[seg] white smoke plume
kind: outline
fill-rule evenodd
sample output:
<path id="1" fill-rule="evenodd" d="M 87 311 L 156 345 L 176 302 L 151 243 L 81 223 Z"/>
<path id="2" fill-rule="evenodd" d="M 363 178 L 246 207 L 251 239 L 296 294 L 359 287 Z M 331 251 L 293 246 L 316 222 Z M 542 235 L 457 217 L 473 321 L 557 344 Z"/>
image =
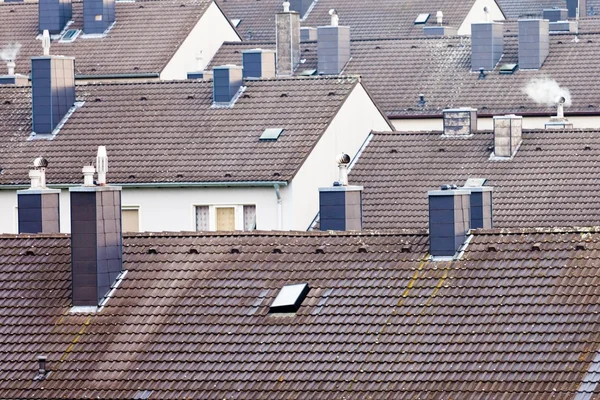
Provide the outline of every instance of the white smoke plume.
<path id="1" fill-rule="evenodd" d="M 523 92 L 528 95 L 530 99 L 539 104 L 550 106 L 556 105 L 560 97 L 564 97 L 565 101 L 564 106 L 569 107 L 571 104 L 571 96 L 569 90 L 565 88 L 561 88 L 555 80 L 548 78 L 534 78 L 529 81 L 523 89 Z"/>
<path id="2" fill-rule="evenodd" d="M 16 58 L 19 52 L 21 47 L 21 43 L 10 43 L 0 50 L 0 59 L 4 60 L 5 61 L 14 61 Z"/>

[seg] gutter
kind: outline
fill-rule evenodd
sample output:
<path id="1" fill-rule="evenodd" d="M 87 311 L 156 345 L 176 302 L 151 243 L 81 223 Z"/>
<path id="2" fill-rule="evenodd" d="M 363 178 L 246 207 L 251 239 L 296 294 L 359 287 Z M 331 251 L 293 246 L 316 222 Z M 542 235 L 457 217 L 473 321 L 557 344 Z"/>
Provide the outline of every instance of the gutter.
<path id="1" fill-rule="evenodd" d="M 248 181 L 246 182 L 168 182 L 146 183 L 126 183 L 110 182 L 111 185 L 124 187 L 125 188 L 176 188 L 213 187 L 273 187 L 288 186 L 288 181 Z M 25 183 L 23 184 L 18 184 L 4 185 L 0 184 L 0 190 L 5 190 L 26 189 L 30 187 L 30 183 Z M 79 184 L 47 184 L 48 188 L 62 189 L 63 188 L 78 187 L 82 185 L 78 183 Z"/>
<path id="2" fill-rule="evenodd" d="M 550 117 L 555 116 L 555 112 L 526 112 L 522 113 L 516 112 L 482 113 L 478 111 L 477 116 L 481 118 L 491 118 L 495 116 L 511 114 L 511 113 L 519 116 L 528 117 Z M 443 114 L 410 114 L 394 115 L 392 114 L 387 117 L 392 120 L 419 119 L 439 119 L 443 118 Z M 580 111 L 565 113 L 565 118 L 579 116 L 600 116 L 600 110 L 596 110 L 594 111 Z"/>
<path id="3" fill-rule="evenodd" d="M 96 79 L 100 80 L 107 79 L 139 79 L 156 78 L 160 78 L 160 73 L 132 73 L 130 74 L 112 74 L 96 75 L 76 74 L 74 79 L 79 79 L 92 80 Z"/>

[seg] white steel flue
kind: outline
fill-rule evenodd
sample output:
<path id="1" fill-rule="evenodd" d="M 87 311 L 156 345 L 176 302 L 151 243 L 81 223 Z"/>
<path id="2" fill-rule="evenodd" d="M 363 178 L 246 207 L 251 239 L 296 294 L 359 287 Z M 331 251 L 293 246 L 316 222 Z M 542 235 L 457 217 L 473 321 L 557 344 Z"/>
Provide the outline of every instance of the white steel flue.
<path id="1" fill-rule="evenodd" d="M 337 12 L 335 9 L 331 9 L 329 10 L 329 14 L 331 17 L 331 26 L 338 26 L 339 22 L 339 17 Z"/>
<path id="2" fill-rule="evenodd" d="M 557 118 L 564 118 L 564 107 L 565 99 L 564 97 L 560 97 L 557 101 Z"/>
<path id="3" fill-rule="evenodd" d="M 348 186 L 348 166 L 350 162 L 350 157 L 347 153 L 342 153 L 337 156 L 336 160 L 338 164 L 339 172 L 339 177 L 338 181 L 339 185 L 344 186 Z"/>
<path id="4" fill-rule="evenodd" d="M 288 12 L 290 12 L 290 5 L 289 0 L 288 2 L 287 0 L 283 2 L 283 11 L 287 13 Z"/>
<path id="5" fill-rule="evenodd" d="M 108 160 L 106 148 L 105 146 L 99 146 L 98 149 L 96 161 L 96 167 L 98 174 L 98 185 L 102 186 L 106 185 L 106 174 L 108 171 Z"/>
<path id="6" fill-rule="evenodd" d="M 94 177 L 95 169 L 93 165 L 87 165 L 82 168 L 82 172 L 84 177 L 84 182 L 83 186 L 94 186 Z"/>
<path id="7" fill-rule="evenodd" d="M 45 56 L 49 56 L 50 54 L 50 48 L 51 42 L 49 33 L 48 29 L 43 31 L 42 39 L 43 55 Z"/>
<path id="8" fill-rule="evenodd" d="M 11 60 L 7 62 L 8 75 L 14 75 L 15 73 L 15 69 L 16 65 L 14 61 L 12 60 Z"/>

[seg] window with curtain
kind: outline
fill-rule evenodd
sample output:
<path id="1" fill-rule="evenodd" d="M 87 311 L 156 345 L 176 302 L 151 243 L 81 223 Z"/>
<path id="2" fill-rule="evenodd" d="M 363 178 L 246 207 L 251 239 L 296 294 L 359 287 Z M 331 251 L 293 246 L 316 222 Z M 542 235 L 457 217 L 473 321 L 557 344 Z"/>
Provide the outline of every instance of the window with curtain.
<path id="1" fill-rule="evenodd" d="M 199 231 L 207 231 L 210 229 L 209 220 L 209 206 L 196 206 L 196 230 Z"/>
<path id="2" fill-rule="evenodd" d="M 247 231 L 256 230 L 256 206 L 254 205 L 244 205 L 243 207 L 244 221 L 244 231 Z"/>

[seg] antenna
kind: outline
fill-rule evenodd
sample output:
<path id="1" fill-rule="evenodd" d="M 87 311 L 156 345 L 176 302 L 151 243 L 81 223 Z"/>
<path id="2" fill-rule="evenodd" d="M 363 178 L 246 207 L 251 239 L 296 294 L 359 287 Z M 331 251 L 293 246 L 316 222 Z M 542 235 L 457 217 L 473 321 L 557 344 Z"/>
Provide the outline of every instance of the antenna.
<path id="1" fill-rule="evenodd" d="M 437 23 L 441 26 L 443 23 L 443 13 L 440 9 L 436 14 Z"/>
<path id="2" fill-rule="evenodd" d="M 106 150 L 106 146 L 99 146 L 98 149 L 96 161 L 96 167 L 98 174 L 98 185 L 102 186 L 106 186 L 106 174 L 108 171 L 108 159 Z"/>
<path id="3" fill-rule="evenodd" d="M 328 12 L 331 17 L 331 26 L 338 26 L 339 21 L 339 17 L 337 11 L 334 9 L 330 9 L 329 12 Z"/>
<path id="4" fill-rule="evenodd" d="M 42 39 L 43 55 L 45 56 L 49 56 L 50 54 L 50 38 L 49 31 L 44 29 Z"/>
<path id="5" fill-rule="evenodd" d="M 283 5 L 283 11 L 287 13 L 288 12 L 290 12 L 290 4 L 288 0 L 284 0 Z"/>

